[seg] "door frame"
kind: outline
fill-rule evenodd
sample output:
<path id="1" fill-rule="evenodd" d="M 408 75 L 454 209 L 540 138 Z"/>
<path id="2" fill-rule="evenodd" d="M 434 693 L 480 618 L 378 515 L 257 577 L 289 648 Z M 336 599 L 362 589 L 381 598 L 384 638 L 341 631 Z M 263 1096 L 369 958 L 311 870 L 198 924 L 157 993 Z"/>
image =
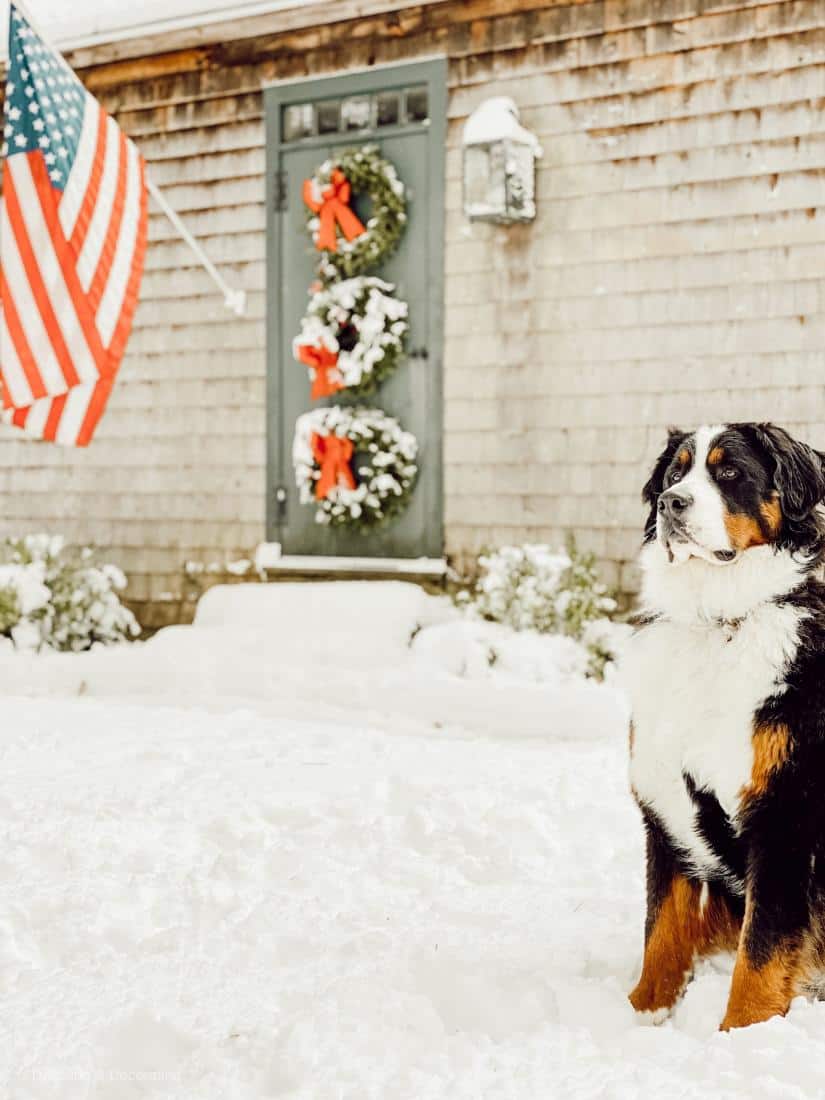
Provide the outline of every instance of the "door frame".
<path id="1" fill-rule="evenodd" d="M 428 367 L 433 373 L 434 407 L 431 411 L 432 435 L 427 441 L 428 452 L 440 471 L 439 489 L 427 522 L 436 524 L 442 555 L 444 544 L 443 364 L 444 354 L 444 260 L 447 96 L 447 60 L 444 56 L 400 64 L 377 65 L 368 69 L 345 71 L 327 76 L 302 78 L 263 86 L 266 157 L 265 205 L 266 217 L 266 540 L 281 543 L 283 507 L 277 493 L 280 487 L 294 484 L 291 456 L 291 438 L 284 438 L 278 413 L 283 404 L 284 365 L 281 361 L 282 300 L 280 292 L 282 266 L 281 213 L 282 205 L 282 154 L 287 149 L 329 146 L 330 135 L 314 136 L 284 143 L 282 129 L 283 108 L 289 104 L 407 86 L 413 83 L 428 85 L 430 119 L 426 126 L 429 136 L 428 223 Z M 353 131 L 353 142 L 379 140 L 410 127 L 385 127 Z"/>

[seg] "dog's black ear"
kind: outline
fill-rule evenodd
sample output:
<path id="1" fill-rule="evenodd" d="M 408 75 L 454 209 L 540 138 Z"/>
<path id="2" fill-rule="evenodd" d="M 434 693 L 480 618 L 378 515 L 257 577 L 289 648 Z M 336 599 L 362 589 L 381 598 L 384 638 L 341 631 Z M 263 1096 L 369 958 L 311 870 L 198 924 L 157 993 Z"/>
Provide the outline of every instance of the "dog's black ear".
<path id="1" fill-rule="evenodd" d="M 783 429 L 769 423 L 755 424 L 757 438 L 774 462 L 774 485 L 778 492 L 783 513 L 792 521 L 801 521 L 808 517 L 816 505 L 825 499 L 825 468 L 822 455 L 806 444 L 794 439 Z"/>
<path id="2" fill-rule="evenodd" d="M 655 534 L 656 522 L 656 509 L 659 496 L 663 489 L 664 477 L 667 470 L 679 448 L 688 437 L 688 433 L 674 427 L 669 427 L 667 444 L 656 460 L 648 480 L 642 490 L 642 501 L 650 506 L 650 510 L 645 526 L 645 540 L 649 540 Z"/>

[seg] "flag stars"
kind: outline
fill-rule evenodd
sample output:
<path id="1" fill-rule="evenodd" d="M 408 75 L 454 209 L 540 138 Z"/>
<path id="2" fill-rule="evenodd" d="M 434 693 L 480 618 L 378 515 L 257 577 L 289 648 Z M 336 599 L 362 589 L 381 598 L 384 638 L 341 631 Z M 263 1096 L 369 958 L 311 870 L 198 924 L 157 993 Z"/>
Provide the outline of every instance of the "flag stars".
<path id="1" fill-rule="evenodd" d="M 87 94 L 83 86 L 14 11 L 12 15 L 9 69 L 3 108 L 4 135 L 11 154 L 40 151 L 53 186 L 63 188 L 70 175 L 81 128 L 76 120 L 82 119 Z"/>

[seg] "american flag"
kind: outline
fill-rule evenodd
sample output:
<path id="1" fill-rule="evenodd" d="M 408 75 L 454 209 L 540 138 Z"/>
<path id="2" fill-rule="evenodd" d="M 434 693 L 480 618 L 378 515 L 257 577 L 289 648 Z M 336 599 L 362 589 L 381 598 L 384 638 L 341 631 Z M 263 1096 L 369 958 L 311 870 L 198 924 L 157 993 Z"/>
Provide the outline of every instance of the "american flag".
<path id="1" fill-rule="evenodd" d="M 47 47 L 12 3 L 10 9 L 9 56 L 5 101 L 3 194 L 0 203 L 0 380 L 4 419 L 36 437 L 75 446 L 87 446 L 103 413 L 123 355 L 137 301 L 145 251 L 147 227 L 147 193 L 143 158 L 56 52 Z"/>

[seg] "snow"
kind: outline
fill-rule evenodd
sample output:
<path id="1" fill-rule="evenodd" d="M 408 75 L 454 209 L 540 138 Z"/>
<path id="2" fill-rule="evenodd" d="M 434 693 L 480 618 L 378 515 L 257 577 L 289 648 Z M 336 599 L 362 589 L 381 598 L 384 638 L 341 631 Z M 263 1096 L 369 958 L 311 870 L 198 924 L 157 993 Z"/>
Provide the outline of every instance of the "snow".
<path id="1" fill-rule="evenodd" d="M 635 1017 L 625 997 L 639 966 L 644 903 L 642 834 L 626 779 L 626 705 L 614 687 L 582 680 L 576 644 L 463 619 L 447 602 L 402 582 L 213 587 L 202 600 L 195 626 L 166 629 L 148 643 L 78 654 L 29 655 L 0 650 L 4 713 L 0 791 L 3 839 L 0 849 L 0 1079 L 7 1099 L 169 1100 L 555 1100 L 820 1096 L 825 1052 L 825 1007 L 797 1001 L 786 1019 L 719 1035 L 731 965 L 727 958 L 706 963 L 671 1020 L 656 1028 Z"/>
<path id="2" fill-rule="evenodd" d="M 520 116 L 518 108 L 514 100 L 505 96 L 495 96 L 482 101 L 469 116 L 464 126 L 462 139 L 465 146 L 484 144 L 500 141 L 510 141 L 528 146 L 536 157 L 542 157 L 542 149 L 536 137 L 520 124 Z"/>

